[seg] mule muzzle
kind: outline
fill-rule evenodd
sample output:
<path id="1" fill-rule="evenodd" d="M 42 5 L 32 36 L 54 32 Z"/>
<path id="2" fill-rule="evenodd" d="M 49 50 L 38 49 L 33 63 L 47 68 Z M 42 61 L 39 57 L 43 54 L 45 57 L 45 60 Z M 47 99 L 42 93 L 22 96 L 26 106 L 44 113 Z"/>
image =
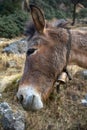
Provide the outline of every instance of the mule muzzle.
<path id="1" fill-rule="evenodd" d="M 22 105 L 24 109 L 28 111 L 28 110 L 35 111 L 33 110 L 38 110 L 42 108 L 43 108 L 43 103 L 41 99 L 41 96 L 34 88 L 30 87 L 21 87 L 23 88 L 20 87 L 18 91 L 17 96 L 18 99 Z"/>

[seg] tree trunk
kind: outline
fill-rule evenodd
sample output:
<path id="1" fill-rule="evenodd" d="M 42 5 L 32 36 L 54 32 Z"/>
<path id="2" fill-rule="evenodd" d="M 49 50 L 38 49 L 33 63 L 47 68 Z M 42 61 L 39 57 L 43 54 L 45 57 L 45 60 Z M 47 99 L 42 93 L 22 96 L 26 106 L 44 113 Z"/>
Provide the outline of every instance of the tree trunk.
<path id="1" fill-rule="evenodd" d="M 73 26 L 75 24 L 76 12 L 76 4 L 74 4 L 73 16 L 73 21 L 71 25 Z"/>

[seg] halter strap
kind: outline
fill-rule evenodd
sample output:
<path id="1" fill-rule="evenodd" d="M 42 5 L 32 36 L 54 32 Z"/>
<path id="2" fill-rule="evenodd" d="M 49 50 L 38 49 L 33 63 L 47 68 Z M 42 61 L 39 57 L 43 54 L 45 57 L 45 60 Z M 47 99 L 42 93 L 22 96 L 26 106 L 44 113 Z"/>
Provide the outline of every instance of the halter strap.
<path id="1" fill-rule="evenodd" d="M 67 49 L 66 60 L 66 64 L 63 70 L 65 72 L 66 72 L 70 80 L 72 79 L 70 74 L 69 73 L 67 69 L 67 65 L 69 60 L 69 58 L 71 47 L 71 41 L 72 37 L 71 39 L 71 34 L 69 29 L 67 29 L 67 32 L 69 36 L 69 40 L 68 38 L 66 49 Z"/>
<path id="2" fill-rule="evenodd" d="M 67 69 L 67 65 L 69 60 L 69 58 L 71 47 L 71 34 L 69 29 L 67 29 L 67 32 L 69 36 L 69 38 L 67 42 L 66 48 L 67 50 L 66 59 L 66 63 L 65 67 L 64 67 L 62 72 L 66 72 L 69 79 L 70 81 L 72 78 L 70 74 Z M 56 87 L 58 93 L 59 90 L 60 84 L 61 83 L 58 83 Z"/>
<path id="3" fill-rule="evenodd" d="M 67 66 L 69 59 L 70 52 L 71 48 L 71 34 L 69 29 L 67 29 L 67 34 L 68 32 L 69 37 L 66 48 L 67 48 L 66 61 L 66 66 Z"/>

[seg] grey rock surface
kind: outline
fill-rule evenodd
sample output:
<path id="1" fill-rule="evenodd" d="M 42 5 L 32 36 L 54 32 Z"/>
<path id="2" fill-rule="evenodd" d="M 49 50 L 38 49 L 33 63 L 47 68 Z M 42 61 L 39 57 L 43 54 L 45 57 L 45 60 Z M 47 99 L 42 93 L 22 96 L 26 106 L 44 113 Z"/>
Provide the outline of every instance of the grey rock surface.
<path id="1" fill-rule="evenodd" d="M 0 99 L 2 99 L 2 94 L 0 92 Z"/>
<path id="2" fill-rule="evenodd" d="M 4 48 L 2 52 L 4 53 L 4 52 L 9 54 L 10 53 L 17 54 L 21 54 L 26 52 L 27 48 L 27 43 L 25 38 L 20 40 L 19 40 L 15 42 L 11 43 L 6 47 Z"/>
<path id="3" fill-rule="evenodd" d="M 4 102 L 0 104 L 0 116 L 1 120 L 0 118 L 1 122 L 2 126 L 3 126 L 4 130 L 25 130 L 25 126 L 24 115 L 23 115 L 19 112 L 13 112 L 11 108 L 8 104 L 9 103 Z"/>
<path id="4" fill-rule="evenodd" d="M 87 70 L 83 70 L 85 71 L 82 71 L 82 76 L 85 78 L 83 79 L 87 79 Z"/>

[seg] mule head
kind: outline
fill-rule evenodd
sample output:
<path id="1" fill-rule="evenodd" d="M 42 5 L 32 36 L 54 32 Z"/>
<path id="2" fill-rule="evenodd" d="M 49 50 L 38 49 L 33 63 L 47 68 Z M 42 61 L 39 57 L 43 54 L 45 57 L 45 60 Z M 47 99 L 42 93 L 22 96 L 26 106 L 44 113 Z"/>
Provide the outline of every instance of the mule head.
<path id="1" fill-rule="evenodd" d="M 45 101 L 49 96 L 53 89 L 53 86 L 58 74 L 61 72 L 64 66 L 66 61 L 64 60 L 66 59 L 65 57 L 66 49 L 64 52 L 64 46 L 62 43 L 66 41 L 67 39 L 66 33 L 63 39 L 62 36 L 62 30 L 61 32 L 60 30 L 61 34 L 59 34 L 57 29 L 48 27 L 46 29 L 45 21 L 43 13 L 39 8 L 34 5 L 30 5 L 31 15 L 32 15 L 33 23 L 29 25 L 28 30 L 27 28 L 28 38 L 27 42 L 28 44 L 28 49 L 26 54 L 26 58 L 24 72 L 21 80 L 20 83 L 18 91 L 17 96 L 23 106 L 26 110 L 37 110 L 43 108 L 43 101 Z"/>

